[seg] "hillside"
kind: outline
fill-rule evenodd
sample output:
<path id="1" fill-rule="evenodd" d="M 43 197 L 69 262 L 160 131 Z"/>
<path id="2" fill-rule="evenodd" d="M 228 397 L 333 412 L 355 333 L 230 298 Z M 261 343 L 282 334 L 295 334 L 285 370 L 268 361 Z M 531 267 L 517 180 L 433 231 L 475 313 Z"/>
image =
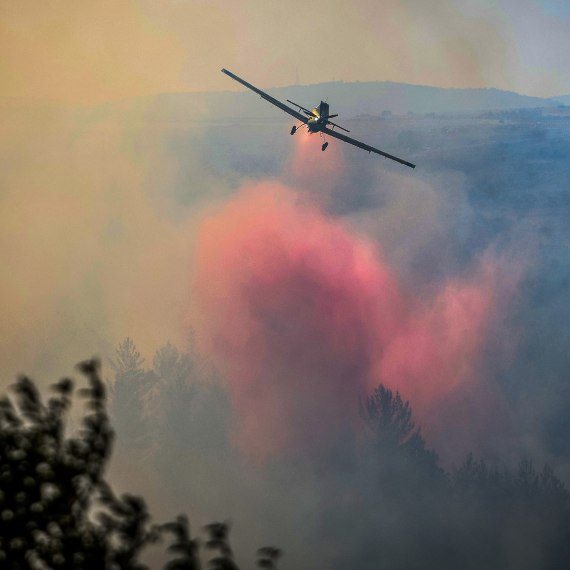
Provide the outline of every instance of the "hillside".
<path id="1" fill-rule="evenodd" d="M 557 104 L 569 105 L 570 107 L 570 94 L 566 94 L 568 95 L 563 95 L 557 96 L 551 99 L 551 100 Z"/>
<path id="2" fill-rule="evenodd" d="M 327 99 L 335 113 L 339 113 L 342 121 L 362 115 L 378 116 L 387 111 L 397 115 L 416 114 L 452 114 L 475 113 L 484 111 L 547 107 L 570 103 L 570 95 L 553 98 L 533 97 L 492 88 L 484 89 L 453 89 L 389 82 L 330 82 L 310 85 L 294 85 L 266 90 L 281 101 L 290 99 L 304 106 L 313 107 L 322 99 Z M 287 120 L 287 115 L 268 104 L 260 101 L 254 93 L 242 91 L 160 93 L 155 95 L 110 102 L 90 108 L 64 108 L 52 102 L 9 98 L 0 100 L 0 110 L 26 114 L 39 111 L 87 113 L 94 118 L 114 118 L 121 120 L 132 118 L 163 122 L 185 123 L 199 121 L 217 122 L 250 120 Z"/>
<path id="3" fill-rule="evenodd" d="M 410 113 L 427 114 L 464 113 L 521 108 L 533 108 L 556 105 L 557 101 L 494 89 L 450 89 L 389 82 L 355 83 L 332 82 L 310 85 L 297 85 L 272 89 L 267 89 L 269 93 L 281 100 L 291 99 L 304 106 L 314 106 L 322 99 L 327 99 L 333 110 L 346 119 L 361 115 L 379 115 L 386 110 L 399 115 Z M 200 120 L 217 120 L 268 119 L 283 117 L 283 113 L 266 103 L 261 103 L 256 95 L 250 92 L 238 92 L 227 91 L 204 93 L 165 93 L 150 97 L 110 104 L 105 107 L 110 111 L 143 110 L 146 117 L 162 120 L 179 120 L 184 117 Z"/>

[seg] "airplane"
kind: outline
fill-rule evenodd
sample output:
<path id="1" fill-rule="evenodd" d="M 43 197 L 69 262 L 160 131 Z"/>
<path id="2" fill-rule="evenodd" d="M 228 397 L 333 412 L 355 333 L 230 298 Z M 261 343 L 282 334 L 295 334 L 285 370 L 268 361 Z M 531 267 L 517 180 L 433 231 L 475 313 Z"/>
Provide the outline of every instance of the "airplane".
<path id="1" fill-rule="evenodd" d="M 323 138 L 327 135 L 353 145 L 366 151 L 375 153 L 402 164 L 411 168 L 415 168 L 415 165 L 411 163 L 340 133 L 333 129 L 337 128 L 347 132 L 351 131 L 329 120 L 338 116 L 338 114 L 329 114 L 329 105 L 326 101 L 321 101 L 319 106 L 310 110 L 292 101 L 287 99 L 287 102 L 298 108 L 299 112 L 254 86 L 238 76 L 226 69 L 220 70 L 228 76 L 246 87 L 256 93 L 261 97 L 292 116 L 301 121 L 302 125 L 294 125 L 291 129 L 290 134 L 294 135 L 296 131 L 300 128 L 306 127 L 310 134 L 319 132 L 323 139 L 323 143 L 321 147 L 322 151 L 325 151 L 329 143 Z M 332 124 L 332 129 L 327 126 Z"/>

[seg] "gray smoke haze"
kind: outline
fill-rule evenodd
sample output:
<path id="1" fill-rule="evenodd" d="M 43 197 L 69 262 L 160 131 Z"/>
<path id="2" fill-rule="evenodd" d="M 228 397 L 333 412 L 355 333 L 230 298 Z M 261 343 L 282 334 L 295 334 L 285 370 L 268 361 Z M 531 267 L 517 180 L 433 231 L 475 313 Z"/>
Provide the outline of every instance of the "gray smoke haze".
<path id="1" fill-rule="evenodd" d="M 416 299 L 431 298 L 443 281 L 469 271 L 476 260 L 492 253 L 516 284 L 502 313 L 487 331 L 477 374 L 486 382 L 471 398 L 450 398 L 437 409 L 448 414 L 428 444 L 445 458 L 447 467 L 461 462 L 468 448 L 490 461 L 514 465 L 523 454 L 552 464 L 567 481 L 570 476 L 569 370 L 570 310 L 567 293 L 569 280 L 570 138 L 568 119 L 545 111 L 507 112 L 493 116 L 391 118 L 351 121 L 351 130 L 367 141 L 419 163 L 414 175 L 351 148 L 342 149 L 343 169 L 324 180 L 293 168 L 295 149 L 281 122 L 196 124 L 183 121 L 159 122 L 127 102 L 124 114 L 106 110 L 2 109 L 3 124 L 9 134 L 1 139 L 1 235 L 4 272 L 2 283 L 1 368 L 4 387 L 22 370 L 47 382 L 67 372 L 72 364 L 93 353 L 114 358 L 114 346 L 130 335 L 145 358 L 133 395 L 109 367 L 106 375 L 114 387 L 112 404 L 119 438 L 112 473 L 118 487 L 146 493 L 158 518 L 186 510 L 194 526 L 230 517 L 237 551 L 252 554 L 257 545 L 276 542 L 286 550 L 283 568 L 315 568 L 326 551 L 327 567 L 367 567 L 364 552 L 373 552 L 377 541 L 402 544 L 386 553 L 385 567 L 396 568 L 408 550 L 408 568 L 418 564 L 417 538 L 429 523 L 443 535 L 444 521 L 421 520 L 436 515 L 438 494 L 425 495 L 416 506 L 374 488 L 378 470 L 368 444 L 340 421 L 338 438 L 323 455 L 282 454 L 257 463 L 233 445 L 233 427 L 241 421 L 214 355 L 199 353 L 190 336 L 195 236 L 205 217 L 213 216 L 247 181 L 277 178 L 294 187 L 332 218 L 378 245 L 406 291 Z M 362 505 L 353 489 L 370 489 L 368 500 L 375 508 Z M 501 403 L 489 418 L 482 394 Z M 410 513 L 422 516 L 410 534 Z M 393 472 L 410 475 L 411 469 L 392 465 Z M 415 394 L 402 394 L 413 406 Z M 516 540 L 509 552 L 521 552 Z"/>

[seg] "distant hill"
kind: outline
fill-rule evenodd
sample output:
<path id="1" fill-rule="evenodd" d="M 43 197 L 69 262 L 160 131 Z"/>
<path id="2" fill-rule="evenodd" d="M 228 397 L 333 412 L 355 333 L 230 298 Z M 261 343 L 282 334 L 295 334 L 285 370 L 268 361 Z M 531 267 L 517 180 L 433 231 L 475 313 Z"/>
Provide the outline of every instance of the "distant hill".
<path id="1" fill-rule="evenodd" d="M 555 106 L 565 102 L 570 103 L 570 95 L 550 99 L 523 95 L 513 92 L 491 88 L 485 89 L 453 89 L 389 82 L 330 82 L 310 85 L 295 85 L 266 90 L 282 101 L 290 99 L 304 106 L 313 107 L 322 99 L 328 99 L 333 112 L 340 114 L 340 120 L 362 115 L 380 116 L 385 110 L 400 115 L 411 113 L 427 114 L 468 113 L 475 112 Z M 133 117 L 170 122 L 256 120 L 287 119 L 287 115 L 263 101 L 253 93 L 245 91 L 166 93 L 111 102 L 92 108 L 89 112 L 99 116 L 123 118 Z M 7 100 L 0 101 L 0 107 L 26 107 L 26 102 Z M 248 78 L 255 82 L 255 78 Z"/>
<path id="2" fill-rule="evenodd" d="M 551 98 L 551 102 L 552 101 L 556 104 L 561 104 L 570 106 L 570 94 L 566 94 L 568 95 L 563 95 Z"/>
<path id="3" fill-rule="evenodd" d="M 282 101 L 290 99 L 304 106 L 311 107 L 317 105 L 321 99 L 328 99 L 334 112 L 338 112 L 345 119 L 365 114 L 380 115 L 386 110 L 395 114 L 420 113 L 463 113 L 522 108 L 533 108 L 558 105 L 556 100 L 526 96 L 513 92 L 494 89 L 452 89 L 388 82 L 346 83 L 342 81 L 309 85 L 296 85 L 266 90 Z M 252 92 L 225 91 L 204 93 L 164 93 L 152 97 L 109 104 L 107 110 L 123 110 L 139 108 L 147 117 L 162 120 L 180 120 L 184 117 L 188 119 L 211 120 L 267 119 L 285 117 L 283 112 L 262 101 Z"/>

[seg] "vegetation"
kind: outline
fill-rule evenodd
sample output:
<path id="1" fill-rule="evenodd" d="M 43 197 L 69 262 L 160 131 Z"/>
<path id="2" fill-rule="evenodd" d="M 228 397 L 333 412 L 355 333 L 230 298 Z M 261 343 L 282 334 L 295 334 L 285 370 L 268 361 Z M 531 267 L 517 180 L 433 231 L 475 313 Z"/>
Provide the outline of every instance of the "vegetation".
<path id="1" fill-rule="evenodd" d="M 110 412 L 133 455 L 153 449 L 160 463 L 165 461 L 160 441 L 172 441 L 176 455 L 191 438 L 189 430 L 198 428 L 188 411 L 202 388 L 193 380 L 204 365 L 168 344 L 156 352 L 151 369 L 145 369 L 143 359 L 129 338 L 120 345 L 112 362 L 116 379 L 108 385 L 101 380 L 98 361 L 92 360 L 78 365 L 89 386 L 76 392 L 86 407 L 79 432 L 70 436 L 67 420 L 74 396 L 74 382 L 66 378 L 51 387 L 53 393 L 45 403 L 34 383 L 26 377 L 19 378 L 10 396 L 0 400 L 0 567 L 5 568 L 143 569 L 145 549 L 154 544 L 164 551 L 166 570 L 210 568 L 214 570 L 236 570 L 238 566 L 229 540 L 230 526 L 226 521 L 208 524 L 201 539 L 192 535 L 185 514 L 165 524 L 154 521 L 143 498 L 129 494 L 116 496 L 105 477 L 115 435 L 107 409 L 106 389 L 111 389 Z M 414 421 L 411 406 L 400 394 L 381 385 L 361 403 L 361 416 L 368 432 L 359 454 L 332 465 L 321 484 L 336 497 L 340 494 L 351 500 L 327 500 L 322 507 L 321 539 L 334 553 L 322 552 L 322 568 L 450 569 L 567 568 L 570 561 L 570 495 L 548 464 L 538 471 L 530 460 L 524 458 L 514 470 L 468 456 L 457 469 L 447 472 L 439 466 L 437 454 L 429 448 Z M 273 546 L 257 551 L 257 567 L 274 570 L 283 553 Z M 207 414 L 220 402 L 216 398 L 201 400 Z M 217 425 L 224 412 L 211 418 L 211 425 Z"/>
<path id="2" fill-rule="evenodd" d="M 14 397 L 0 399 L 0 561 L 2 568 L 65 569 L 145 569 L 140 557 L 146 547 L 169 536 L 168 552 L 176 556 L 164 565 L 167 570 L 201 569 L 200 542 L 191 537 L 187 518 L 181 515 L 175 521 L 162 524 L 154 523 L 143 498 L 127 494 L 117 497 L 105 479 L 105 470 L 111 454 L 113 434 L 106 408 L 106 387 L 99 375 L 99 362 L 92 360 L 78 365 L 88 382 L 88 388 L 79 391 L 79 396 L 84 399 L 87 411 L 82 420 L 82 429 L 76 437 L 66 436 L 66 419 L 74 389 L 73 380 L 63 379 L 52 387 L 54 395 L 44 403 L 34 383 L 22 376 L 13 387 Z M 208 562 L 213 570 L 237 569 L 229 542 L 227 523 L 215 523 L 207 527 L 209 538 L 204 549 L 220 552 Z M 123 351 L 115 363 L 118 370 L 129 374 L 140 366 L 141 360 L 132 343 L 127 343 L 127 351 Z M 260 550 L 258 566 L 273 569 L 278 549 L 269 548 Z"/>
<path id="3" fill-rule="evenodd" d="M 398 544 L 394 544 L 392 535 L 388 540 L 379 533 L 377 542 L 368 549 L 367 562 L 362 568 L 452 568 L 477 569 L 530 568 L 553 569 L 567 567 L 570 562 L 570 495 L 548 464 L 538 472 L 529 459 L 522 459 L 516 469 L 489 465 L 483 460 L 476 460 L 471 453 L 459 467 L 448 474 L 439 467 L 437 454 L 427 448 L 419 429 L 415 427 L 411 407 L 399 395 L 381 385 L 361 406 L 361 413 L 372 434 L 369 452 L 379 458 L 375 477 L 380 486 L 370 493 L 386 509 L 403 519 Z M 383 516 L 372 517 L 372 523 L 379 530 L 383 528 Z M 378 559 L 389 562 L 378 567 Z"/>

